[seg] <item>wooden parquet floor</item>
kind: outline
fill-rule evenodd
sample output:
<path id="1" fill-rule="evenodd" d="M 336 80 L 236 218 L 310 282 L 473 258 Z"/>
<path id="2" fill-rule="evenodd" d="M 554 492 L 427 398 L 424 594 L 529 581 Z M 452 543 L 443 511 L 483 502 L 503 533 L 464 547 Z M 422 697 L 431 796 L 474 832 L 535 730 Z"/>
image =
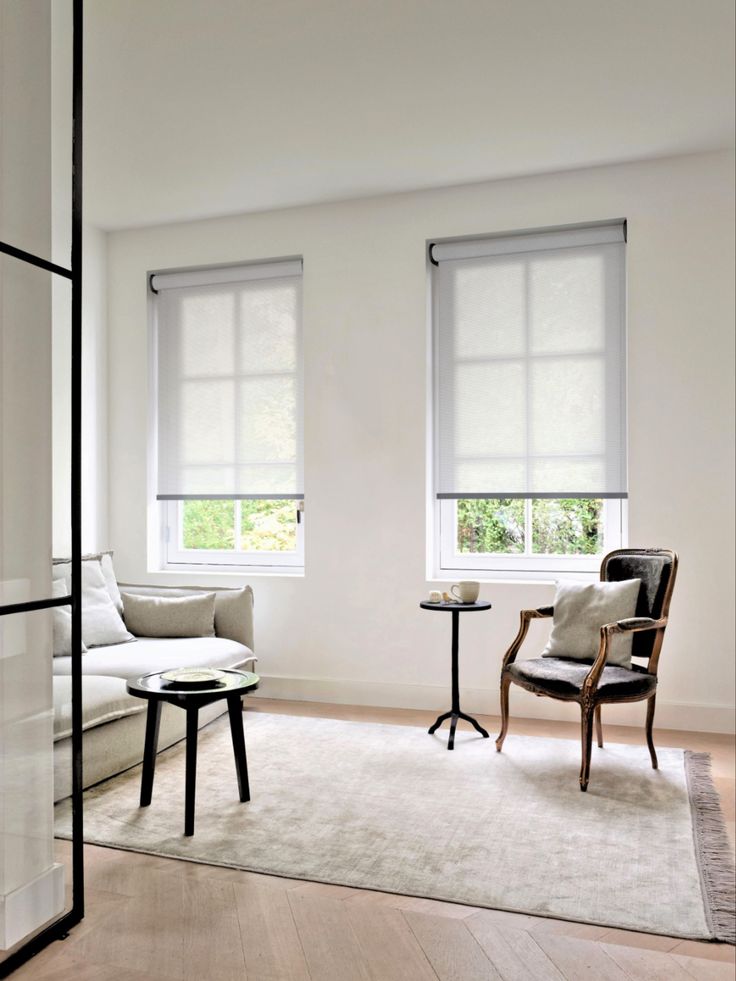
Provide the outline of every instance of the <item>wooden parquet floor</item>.
<path id="1" fill-rule="evenodd" d="M 87 917 L 64 941 L 55 943 L 13 975 L 19 981 L 165 981 L 445 981 L 681 981 L 734 981 L 734 947 L 682 940 L 336 886 L 297 881 L 101 848 L 86 846 Z M 659 744 L 709 751 L 714 758 L 714 773 L 732 840 L 734 828 L 734 743 L 728 736 L 660 730 L 655 737 Z M 250 699 L 247 711 L 265 711 L 427 726 L 434 716 L 426 712 Z M 579 735 L 574 724 L 512 719 L 511 732 L 569 738 Z M 641 730 L 608 726 L 605 735 L 616 743 L 642 740 Z M 494 717 L 480 718 L 491 733 L 498 725 Z M 68 843 L 58 842 L 61 861 L 68 853 Z"/>

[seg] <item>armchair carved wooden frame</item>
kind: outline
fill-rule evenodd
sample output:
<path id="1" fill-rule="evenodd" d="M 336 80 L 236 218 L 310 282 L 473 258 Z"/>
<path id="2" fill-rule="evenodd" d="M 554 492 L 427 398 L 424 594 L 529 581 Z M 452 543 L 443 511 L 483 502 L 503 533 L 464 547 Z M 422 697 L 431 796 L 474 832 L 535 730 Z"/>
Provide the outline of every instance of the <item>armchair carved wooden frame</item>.
<path id="1" fill-rule="evenodd" d="M 620 581 L 628 579 L 642 579 L 635 617 L 601 626 L 599 652 L 592 663 L 559 658 L 540 658 L 515 662 L 533 619 L 552 617 L 553 606 L 521 611 L 519 632 L 503 658 L 500 691 L 502 726 L 496 744 L 497 751 L 501 752 L 508 729 L 510 684 L 514 683 L 537 695 L 578 702 L 581 708 L 582 760 L 580 774 L 580 789 L 586 792 L 589 781 L 593 728 L 595 722 L 598 746 L 603 747 L 601 704 L 647 700 L 646 737 L 653 768 L 658 766 L 652 731 L 655 709 L 658 666 L 678 564 L 678 555 L 670 549 L 619 549 L 602 558 L 600 581 Z M 631 669 L 605 664 L 611 637 L 632 632 L 632 658 L 647 659 L 646 668 L 634 662 Z"/>

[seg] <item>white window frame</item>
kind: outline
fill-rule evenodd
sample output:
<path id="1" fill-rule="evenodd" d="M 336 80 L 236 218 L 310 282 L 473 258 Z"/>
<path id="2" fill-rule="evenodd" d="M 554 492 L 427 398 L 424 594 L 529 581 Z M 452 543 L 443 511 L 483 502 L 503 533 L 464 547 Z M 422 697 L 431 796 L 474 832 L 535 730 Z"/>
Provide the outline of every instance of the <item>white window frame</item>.
<path id="1" fill-rule="evenodd" d="M 304 572 L 304 509 L 302 500 L 294 500 L 295 511 L 299 511 L 299 519 L 296 524 L 296 550 L 292 552 L 282 551 L 260 551 L 200 549 L 186 549 L 183 545 L 183 501 L 162 501 L 162 549 L 165 569 L 184 571 L 189 570 L 205 570 L 209 567 L 218 571 L 236 571 L 245 570 L 252 573 L 296 574 Z M 240 540 L 240 502 L 235 500 L 235 541 Z"/>
<path id="2" fill-rule="evenodd" d="M 513 578 L 557 578 L 566 576 L 598 574 L 602 555 L 625 545 L 627 514 L 626 501 L 612 499 L 603 501 L 604 540 L 602 553 L 594 555 L 561 555 L 535 554 L 531 552 L 531 501 L 526 501 L 525 552 L 513 554 L 493 553 L 457 553 L 457 501 L 447 499 L 435 501 L 436 550 L 435 561 L 437 578 L 447 578 L 457 573 L 470 571 L 492 577 Z"/>
<path id="3" fill-rule="evenodd" d="M 608 552 L 628 545 L 628 501 L 624 499 L 608 499 L 603 502 L 604 537 L 602 553 L 594 555 L 535 555 L 529 551 L 531 544 L 530 502 L 527 501 L 525 528 L 525 553 L 509 554 L 483 553 L 458 553 L 456 548 L 457 536 L 456 501 L 451 499 L 437 499 L 435 495 L 437 480 L 434 434 L 435 418 L 435 395 L 438 382 L 438 368 L 436 354 L 428 362 L 428 458 L 427 477 L 428 499 L 428 578 L 442 580 L 457 578 L 459 574 L 471 572 L 478 578 L 494 579 L 545 580 L 598 576 L 602 557 Z M 429 336 L 433 352 L 437 351 L 439 322 L 436 266 L 430 263 L 428 253 L 427 270 L 427 305 Z"/>

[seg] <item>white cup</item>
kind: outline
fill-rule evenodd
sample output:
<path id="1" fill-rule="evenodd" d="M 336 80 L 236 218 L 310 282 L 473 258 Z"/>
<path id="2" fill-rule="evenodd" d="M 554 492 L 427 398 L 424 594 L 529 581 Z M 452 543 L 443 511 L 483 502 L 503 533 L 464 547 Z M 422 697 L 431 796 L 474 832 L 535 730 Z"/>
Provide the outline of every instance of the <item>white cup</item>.
<path id="1" fill-rule="evenodd" d="M 431 590 L 429 593 L 428 603 L 435 603 L 439 604 L 442 600 L 442 595 L 441 591 L 437 590 Z"/>
<path id="2" fill-rule="evenodd" d="M 452 586 L 450 591 L 453 596 L 461 602 L 469 604 L 476 602 L 479 595 L 480 583 L 477 581 L 460 581 L 459 583 Z"/>

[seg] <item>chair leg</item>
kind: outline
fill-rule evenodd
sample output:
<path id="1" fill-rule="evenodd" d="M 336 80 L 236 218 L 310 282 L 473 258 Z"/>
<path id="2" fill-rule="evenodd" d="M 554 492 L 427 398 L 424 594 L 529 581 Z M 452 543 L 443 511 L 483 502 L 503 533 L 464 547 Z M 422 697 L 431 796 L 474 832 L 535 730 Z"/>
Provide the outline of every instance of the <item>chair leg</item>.
<path id="1" fill-rule="evenodd" d="M 592 744 L 594 717 L 594 708 L 581 705 L 581 739 L 582 757 L 580 775 L 580 787 L 581 791 L 587 791 L 589 779 L 592 748 Z"/>
<path id="2" fill-rule="evenodd" d="M 599 748 L 603 748 L 604 744 L 603 739 L 603 735 L 601 713 L 601 705 L 597 704 L 595 711 L 595 720 L 597 740 L 597 744 Z"/>
<path id="3" fill-rule="evenodd" d="M 652 733 L 654 716 L 655 712 L 656 693 L 647 700 L 646 729 L 646 737 L 651 759 L 653 769 L 658 769 L 658 761 L 656 751 L 654 746 Z"/>
<path id="4" fill-rule="evenodd" d="M 509 689 L 511 682 L 509 677 L 504 675 L 501 680 L 500 693 L 500 697 L 501 717 L 502 721 L 501 730 L 496 741 L 496 746 L 497 752 L 501 752 L 508 729 L 509 713 Z"/>

